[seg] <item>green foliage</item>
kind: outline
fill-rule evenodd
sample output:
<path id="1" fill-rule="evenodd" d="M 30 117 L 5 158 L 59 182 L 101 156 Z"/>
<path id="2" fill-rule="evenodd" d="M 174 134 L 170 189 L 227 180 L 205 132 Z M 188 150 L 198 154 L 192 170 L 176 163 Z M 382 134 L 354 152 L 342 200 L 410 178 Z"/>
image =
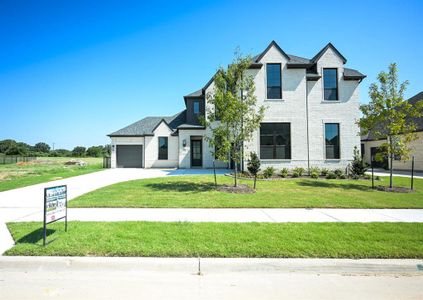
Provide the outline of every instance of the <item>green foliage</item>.
<path id="1" fill-rule="evenodd" d="M 310 167 L 310 174 L 314 172 L 315 173 L 320 174 L 320 169 L 317 167 Z"/>
<path id="2" fill-rule="evenodd" d="M 263 174 L 264 178 L 270 178 L 274 175 L 275 171 L 274 167 L 270 167 L 272 166 L 268 167 L 265 170 L 264 168 Z"/>
<path id="3" fill-rule="evenodd" d="M 281 177 L 286 178 L 288 176 L 289 172 L 290 171 L 286 168 L 282 168 L 280 172 Z"/>
<path id="4" fill-rule="evenodd" d="M 418 137 L 415 135 L 416 126 L 414 119 L 423 116 L 423 100 L 414 106 L 404 99 L 404 92 L 408 84 L 408 80 L 398 85 L 398 73 L 396 64 L 392 63 L 389 67 L 388 73 L 383 71 L 378 74 L 378 83 L 371 84 L 369 91 L 369 95 L 371 99 L 369 103 L 361 106 L 362 117 L 359 122 L 362 134 L 366 134 L 371 131 L 376 139 L 387 140 L 382 145 L 382 149 L 389 158 L 391 162 L 390 164 L 391 168 L 394 154 L 408 159 L 410 151 L 410 143 Z M 392 187 L 392 175 L 390 178 L 390 187 Z"/>
<path id="5" fill-rule="evenodd" d="M 256 153 L 254 152 L 250 152 L 250 158 L 247 165 L 247 168 L 249 172 L 254 178 L 254 189 L 256 188 L 256 184 L 257 174 L 259 173 L 261 164 L 259 159 Z"/>
<path id="6" fill-rule="evenodd" d="M 35 144 L 33 148 L 34 151 L 37 152 L 45 153 L 49 153 L 50 149 L 50 146 L 46 143 L 42 142 L 38 142 L 40 143 Z"/>
<path id="7" fill-rule="evenodd" d="M 329 171 L 326 176 L 326 179 L 336 179 L 337 177 L 338 176 L 334 173 L 336 172 L 330 171 Z"/>
<path id="8" fill-rule="evenodd" d="M 103 156 L 103 146 L 99 145 L 101 146 L 93 146 L 89 147 L 86 151 L 86 155 L 92 157 L 99 157 Z"/>
<path id="9" fill-rule="evenodd" d="M 81 146 L 79 146 L 75 147 L 72 151 L 72 156 L 79 157 L 84 157 L 86 154 L 86 148 Z"/>
<path id="10" fill-rule="evenodd" d="M 305 170 L 304 168 L 300 167 L 295 167 L 293 170 L 293 174 L 295 173 L 299 175 L 297 176 L 295 177 L 300 177 L 304 174 Z"/>
<path id="11" fill-rule="evenodd" d="M 344 174 L 344 171 L 341 169 L 335 169 L 334 172 L 337 177 L 339 177 Z"/>
<path id="12" fill-rule="evenodd" d="M 205 137 L 211 148 L 215 150 L 213 154 L 219 160 L 227 162 L 233 160 L 236 166 L 240 161 L 241 157 L 240 155 L 242 143 L 248 143 L 252 138 L 253 134 L 259 127 L 264 115 L 264 106 L 257 106 L 257 100 L 255 94 L 254 76 L 248 75 L 248 70 L 251 63 L 251 56 L 243 57 L 236 51 L 234 61 L 226 69 L 222 67 L 218 70 L 214 77 L 214 89 L 206 95 L 207 102 L 206 111 L 207 118 L 200 118 L 201 124 L 210 130 L 211 135 Z M 235 170 L 235 185 L 237 184 L 236 177 L 236 167 Z"/>
<path id="13" fill-rule="evenodd" d="M 347 175 L 346 174 L 342 174 L 338 176 L 340 180 L 341 179 L 347 179 Z"/>
<path id="14" fill-rule="evenodd" d="M 362 157 L 357 147 L 355 145 L 353 155 L 353 160 L 349 168 L 349 170 L 353 178 L 357 178 L 363 176 L 367 170 L 367 168 L 366 164 L 362 158 Z"/>
<path id="15" fill-rule="evenodd" d="M 330 171 L 326 168 L 322 168 L 321 170 L 321 174 L 322 176 L 326 176 L 329 172 Z"/>
<path id="16" fill-rule="evenodd" d="M 310 173 L 310 177 L 314 179 L 318 179 L 319 177 L 319 172 L 315 171 L 311 171 Z"/>

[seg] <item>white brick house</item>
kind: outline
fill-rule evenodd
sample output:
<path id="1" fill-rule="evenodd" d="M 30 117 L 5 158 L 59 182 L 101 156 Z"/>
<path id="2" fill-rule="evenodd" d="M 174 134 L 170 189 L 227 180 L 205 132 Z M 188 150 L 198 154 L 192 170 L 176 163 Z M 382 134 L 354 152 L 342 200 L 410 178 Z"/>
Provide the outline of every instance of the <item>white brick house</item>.
<path id="1" fill-rule="evenodd" d="M 258 104 L 267 106 L 265 116 L 260 128 L 254 135 L 252 142 L 244 145 L 246 158 L 251 150 L 258 153 L 263 165 L 277 168 L 302 166 L 303 167 L 315 166 L 333 168 L 345 167 L 352 159 L 354 146 L 360 147 L 359 129 L 356 122 L 359 118 L 359 83 L 366 77 L 358 71 L 344 67 L 346 60 L 333 45 L 329 43 L 311 59 L 286 54 L 273 40 L 264 51 L 253 58 L 248 73 L 254 77 Z M 213 92 L 213 77 L 203 88 L 184 97 L 186 109 L 172 117 L 148 117 L 110 134 L 112 148 L 111 167 L 167 167 L 190 168 L 194 167 L 209 168 L 213 167 L 213 157 L 210 147 L 203 137 L 209 133 L 198 123 L 198 116 L 206 113 L 206 95 Z M 217 167 L 228 167 L 228 163 L 216 162 Z"/>

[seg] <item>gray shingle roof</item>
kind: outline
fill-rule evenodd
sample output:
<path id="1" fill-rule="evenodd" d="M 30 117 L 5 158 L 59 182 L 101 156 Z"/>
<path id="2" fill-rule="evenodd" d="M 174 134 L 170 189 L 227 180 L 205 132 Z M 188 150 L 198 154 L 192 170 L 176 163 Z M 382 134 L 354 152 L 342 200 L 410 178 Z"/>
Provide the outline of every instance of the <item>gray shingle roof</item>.
<path id="1" fill-rule="evenodd" d="M 163 117 L 159 116 L 151 117 L 147 117 L 141 120 L 127 126 L 119 130 L 108 135 L 108 136 L 112 137 L 123 136 L 138 136 L 153 135 L 153 132 L 158 125 L 164 120 L 170 128 L 174 131 L 178 128 L 178 126 L 186 122 L 186 110 L 183 111 L 178 113 L 173 116 L 165 116 Z"/>
<path id="2" fill-rule="evenodd" d="M 363 74 L 356 70 L 347 68 L 344 68 L 344 79 L 346 80 L 350 80 L 363 79 L 367 76 Z"/>
<path id="3" fill-rule="evenodd" d="M 414 105 L 418 102 L 423 100 L 423 91 L 408 99 L 408 100 L 410 104 Z M 376 140 L 377 138 L 374 132 L 374 131 L 370 130 L 366 135 L 362 135 L 361 138 L 362 141 L 367 141 Z M 416 125 L 416 131 L 423 131 L 423 117 L 419 117 L 421 118 L 414 118 L 413 120 Z M 376 129 L 374 129 L 380 131 L 378 132 L 383 132 L 382 125 L 378 125 Z"/>

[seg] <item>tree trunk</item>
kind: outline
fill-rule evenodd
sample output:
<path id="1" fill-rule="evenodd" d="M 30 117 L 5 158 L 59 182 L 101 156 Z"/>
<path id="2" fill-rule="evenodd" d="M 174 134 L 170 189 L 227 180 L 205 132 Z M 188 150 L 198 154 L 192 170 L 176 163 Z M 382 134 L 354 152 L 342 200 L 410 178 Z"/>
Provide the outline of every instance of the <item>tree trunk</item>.
<path id="1" fill-rule="evenodd" d="M 217 189 L 217 182 L 216 171 L 215 164 L 215 160 L 213 160 L 213 164 L 214 178 L 215 186 Z"/>
<path id="2" fill-rule="evenodd" d="M 390 160 L 389 158 L 390 162 L 390 188 L 394 187 L 393 186 L 393 159 L 394 155 L 393 152 L 393 148 L 392 137 L 389 138 L 390 148 Z"/>
<path id="3" fill-rule="evenodd" d="M 254 178 L 254 189 L 256 189 L 256 183 L 257 175 L 255 175 Z"/>
<path id="4" fill-rule="evenodd" d="M 235 166 L 234 164 L 234 187 L 237 187 L 237 164 L 238 163 L 234 162 Z"/>

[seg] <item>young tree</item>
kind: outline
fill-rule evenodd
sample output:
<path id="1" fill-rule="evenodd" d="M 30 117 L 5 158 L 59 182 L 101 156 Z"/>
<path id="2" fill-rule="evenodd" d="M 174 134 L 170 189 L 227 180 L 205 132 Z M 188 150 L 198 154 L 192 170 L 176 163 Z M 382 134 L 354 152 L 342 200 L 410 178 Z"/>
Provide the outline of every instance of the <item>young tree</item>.
<path id="1" fill-rule="evenodd" d="M 214 90 L 207 94 L 207 108 L 206 110 L 207 118 L 202 118 L 202 124 L 210 130 L 211 134 L 205 138 L 211 147 L 215 149 L 215 155 L 216 159 L 227 162 L 233 160 L 235 164 L 234 186 L 237 186 L 237 166 L 241 159 L 241 148 L 244 142 L 249 142 L 253 134 L 259 127 L 264 115 L 264 106 L 257 107 L 257 100 L 254 94 L 255 88 L 253 78 L 247 71 L 251 63 L 251 57 L 242 57 L 237 50 L 233 63 L 225 69 L 221 67 L 217 72 L 214 78 Z"/>
<path id="2" fill-rule="evenodd" d="M 409 143 L 417 138 L 415 134 L 416 125 L 413 119 L 422 116 L 423 101 L 413 106 L 404 99 L 404 92 L 408 84 L 408 80 L 400 84 L 398 82 L 397 65 L 394 63 L 389 66 L 388 74 L 383 71 L 378 74 L 378 83 L 372 83 L 369 89 L 369 93 L 371 100 L 368 104 L 361 106 L 362 117 L 359 122 L 359 124 L 364 134 L 367 134 L 371 130 L 376 139 L 386 139 L 387 141 L 380 146 L 389 158 L 390 164 L 390 189 L 393 185 L 393 177 L 392 175 L 394 154 L 408 159 L 410 150 Z"/>
<path id="3" fill-rule="evenodd" d="M 261 164 L 259 159 L 256 153 L 255 152 L 251 152 L 250 155 L 250 160 L 248 161 L 247 168 L 250 173 L 254 176 L 254 189 L 256 189 L 256 185 L 257 175 L 259 173 Z"/>

